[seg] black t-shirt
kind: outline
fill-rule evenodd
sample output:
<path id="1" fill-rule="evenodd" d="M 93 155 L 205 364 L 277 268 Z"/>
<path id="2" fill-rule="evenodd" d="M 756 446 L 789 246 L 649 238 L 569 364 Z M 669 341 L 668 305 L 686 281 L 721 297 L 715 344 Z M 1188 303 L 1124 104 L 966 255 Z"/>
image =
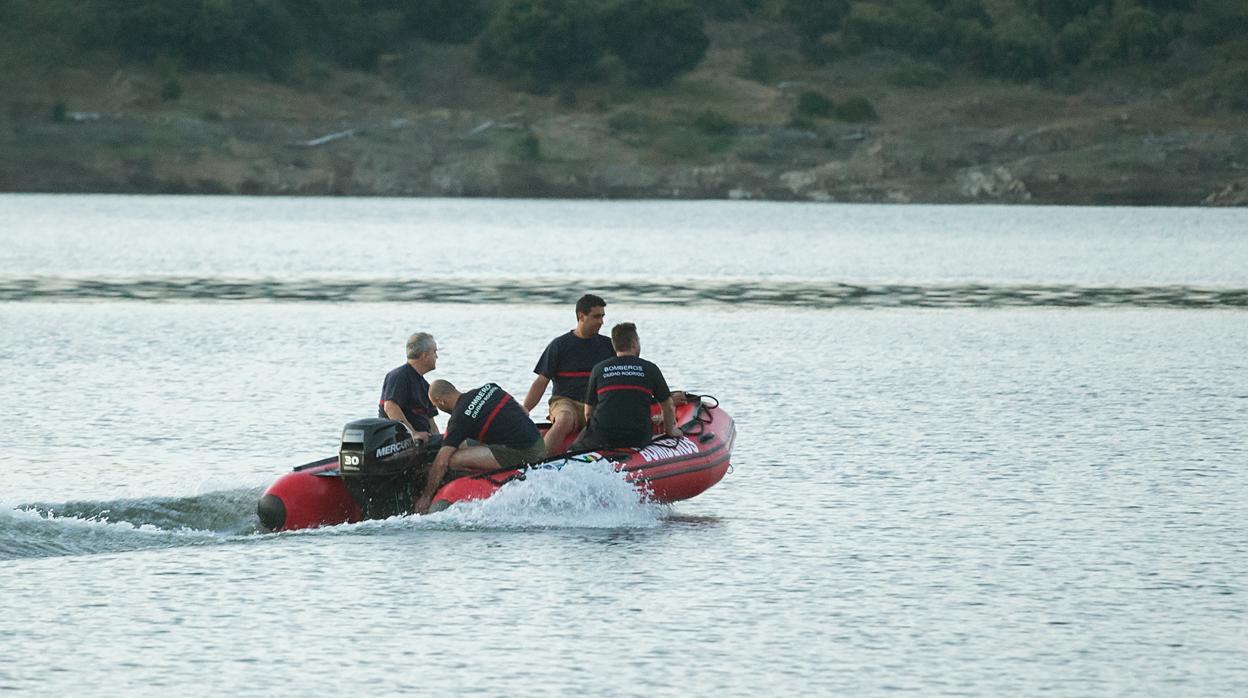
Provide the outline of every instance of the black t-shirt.
<path id="1" fill-rule="evenodd" d="M 652 404 L 668 399 L 671 393 L 660 369 L 653 363 L 635 356 L 620 356 L 600 362 L 593 368 L 584 401 L 595 407 L 589 427 L 594 433 L 617 445 L 640 445 L 649 441 L 653 434 L 650 408 Z"/>
<path id="2" fill-rule="evenodd" d="M 485 444 L 503 445 L 523 448 L 531 445 L 541 438 L 536 426 L 527 414 L 512 396 L 493 383 L 488 383 L 478 388 L 464 393 L 456 403 L 448 423 L 444 445 L 457 447 L 465 440 L 470 438 Z"/>
<path id="3" fill-rule="evenodd" d="M 590 373 L 596 364 L 615 355 L 613 347 L 609 338 L 599 334 L 585 340 L 577 336 L 573 330 L 551 341 L 534 368 L 534 372 L 553 380 L 553 396 L 563 396 L 579 401 L 583 401 Z"/>
<path id="4" fill-rule="evenodd" d="M 387 374 L 384 380 L 382 392 L 379 402 L 378 417 L 389 418 L 384 409 L 384 401 L 394 401 L 401 408 L 410 425 L 417 431 L 430 431 L 430 418 L 437 416 L 437 409 L 428 399 L 429 383 L 409 364 L 405 363 Z"/>

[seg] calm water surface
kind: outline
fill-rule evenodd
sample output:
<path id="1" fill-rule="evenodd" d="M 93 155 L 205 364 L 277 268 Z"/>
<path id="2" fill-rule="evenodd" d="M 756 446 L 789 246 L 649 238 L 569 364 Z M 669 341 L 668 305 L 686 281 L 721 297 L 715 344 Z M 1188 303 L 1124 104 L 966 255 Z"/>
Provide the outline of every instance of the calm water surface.
<path id="1" fill-rule="evenodd" d="M 0 196 L 0 378 L 4 401 L 0 478 L 0 691 L 57 694 L 239 694 L 728 695 L 1239 695 L 1248 690 L 1248 475 L 1248 212 L 1204 210 L 826 206 L 729 203 L 630 203 Z M 608 323 L 633 320 L 673 385 L 717 396 L 738 422 L 733 473 L 701 497 L 666 508 L 645 504 L 610 473 L 588 471 L 516 482 L 494 499 L 445 512 L 282 535 L 257 534 L 253 507 L 260 490 L 290 466 L 332 453 L 343 422 L 373 414 L 383 372 L 402 362 L 402 340 L 416 329 L 435 333 L 441 354 L 437 375 L 467 386 L 491 380 L 520 395 L 544 343 L 573 324 L 571 302 L 585 290 L 606 290 Z"/>

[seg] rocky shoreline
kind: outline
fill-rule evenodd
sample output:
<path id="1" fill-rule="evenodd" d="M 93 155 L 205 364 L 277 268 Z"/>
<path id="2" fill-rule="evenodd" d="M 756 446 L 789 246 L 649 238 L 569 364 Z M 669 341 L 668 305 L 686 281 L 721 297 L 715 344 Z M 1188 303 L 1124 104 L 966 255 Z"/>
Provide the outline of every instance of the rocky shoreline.
<path id="1" fill-rule="evenodd" d="M 329 131 L 342 124 L 315 125 L 267 120 L 237 121 L 100 115 L 76 123 L 17 122 L 0 169 L 0 190 L 11 192 L 573 198 L 634 199 L 709 199 L 897 203 L 1020 203 L 1076 205 L 1248 205 L 1248 133 L 1138 132 L 1128 121 L 1094 128 L 968 128 L 901 134 L 877 127 L 845 127 L 831 134 L 786 127 L 746 129 L 735 137 L 733 152 L 694 163 L 640 162 L 630 157 L 609 161 L 560 158 L 569 140 L 606 141 L 613 137 L 601 123 L 563 118 L 534 119 L 514 128 L 480 128 L 491 121 L 479 115 L 444 113 L 394 119 L 383 125 Z M 533 143 L 531 152 L 517 154 L 517 142 Z M 338 138 L 303 137 L 322 130 Z"/>
<path id="2" fill-rule="evenodd" d="M 1171 92 L 1140 90 L 1124 94 L 1092 86 L 1075 95 L 1007 83 L 960 79 L 932 89 L 887 87 L 876 76 L 888 66 L 885 55 L 839 66 L 820 79 L 868 93 L 881 117 L 866 124 L 795 117 L 798 96 L 811 82 L 763 85 L 736 77 L 731 68 L 740 58 L 728 50 L 712 53 L 702 68 L 665 92 L 618 95 L 608 86 L 586 86 L 568 95 L 534 95 L 507 89 L 469 69 L 466 58 L 454 53 L 426 58 L 459 72 L 406 85 L 392 76 L 339 72 L 314 89 L 224 73 L 186 76 L 184 95 L 172 102 L 158 98 L 162 77 L 144 68 L 114 65 L 60 71 L 53 79 L 10 82 L 0 102 L 0 191 L 13 192 L 631 199 L 701 199 L 897 203 L 1018 203 L 1056 205 L 1248 206 L 1248 131 L 1235 113 L 1193 115 Z"/>

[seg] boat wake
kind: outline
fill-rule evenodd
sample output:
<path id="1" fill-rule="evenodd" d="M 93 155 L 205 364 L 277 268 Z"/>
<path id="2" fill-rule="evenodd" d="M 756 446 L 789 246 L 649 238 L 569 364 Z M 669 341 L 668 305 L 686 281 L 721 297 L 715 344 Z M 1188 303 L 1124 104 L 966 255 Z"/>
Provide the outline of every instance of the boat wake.
<path id="1" fill-rule="evenodd" d="M 338 535 L 361 533 L 396 533 L 413 530 L 494 530 L 571 529 L 640 529 L 657 527 L 672 514 L 670 506 L 650 501 L 606 462 L 580 465 L 564 470 L 536 470 L 503 486 L 497 493 L 487 499 L 455 503 L 443 511 L 424 516 L 410 515 L 309 529 L 282 532 L 274 535 Z"/>
<path id="2" fill-rule="evenodd" d="M 0 276 L 0 301 L 74 301 L 78 300 L 344 302 L 512 303 L 564 304 L 568 287 L 587 286 L 630 303 L 776 306 L 780 305 L 812 308 L 883 307 L 957 308 L 962 307 L 1107 307 L 1248 308 L 1248 288 L 1178 285 L 1133 286 L 1025 283 L 946 283 L 912 284 L 858 283 L 816 280 L 730 279 L 704 280 L 691 279 L 678 283 L 657 283 L 640 280 L 586 280 L 582 283 L 564 279 L 523 278 L 327 279 L 293 279 L 162 276 L 108 277 Z"/>
<path id="3" fill-rule="evenodd" d="M 0 560 L 117 553 L 151 549 L 222 544 L 259 535 L 255 506 L 262 489 L 248 488 L 207 493 L 189 497 L 66 502 L 61 504 L 39 503 L 0 508 Z M 429 516 L 405 516 L 273 535 L 353 535 L 373 533 L 399 534 L 412 530 L 581 529 L 632 529 L 658 527 L 671 511 L 667 506 L 650 502 L 604 462 L 562 471 L 538 470 L 507 485 L 489 499 L 458 504 Z"/>
<path id="4" fill-rule="evenodd" d="M 463 527 L 550 528 L 645 528 L 657 526 L 670 510 L 668 506 L 650 501 L 607 462 L 582 464 L 563 470 L 531 470 L 524 479 L 510 482 L 488 499 L 458 503 L 442 512 L 425 517 L 430 525 Z"/>
<path id="5" fill-rule="evenodd" d="M 254 512 L 254 504 L 261 491 L 256 488 L 215 492 L 191 497 L 136 499 L 105 501 L 73 501 L 60 504 L 39 503 L 0 508 L 0 560 L 124 552 L 155 548 L 212 544 L 255 533 L 258 525 Z"/>

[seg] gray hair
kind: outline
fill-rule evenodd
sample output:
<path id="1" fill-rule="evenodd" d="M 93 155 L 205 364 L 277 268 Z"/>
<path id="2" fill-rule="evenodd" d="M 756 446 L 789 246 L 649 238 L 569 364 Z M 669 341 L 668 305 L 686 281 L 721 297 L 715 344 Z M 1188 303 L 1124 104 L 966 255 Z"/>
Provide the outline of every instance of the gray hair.
<path id="1" fill-rule="evenodd" d="M 406 344 L 406 355 L 408 359 L 414 359 L 433 349 L 435 345 L 434 337 L 431 334 L 423 332 L 418 332 L 409 337 Z"/>

